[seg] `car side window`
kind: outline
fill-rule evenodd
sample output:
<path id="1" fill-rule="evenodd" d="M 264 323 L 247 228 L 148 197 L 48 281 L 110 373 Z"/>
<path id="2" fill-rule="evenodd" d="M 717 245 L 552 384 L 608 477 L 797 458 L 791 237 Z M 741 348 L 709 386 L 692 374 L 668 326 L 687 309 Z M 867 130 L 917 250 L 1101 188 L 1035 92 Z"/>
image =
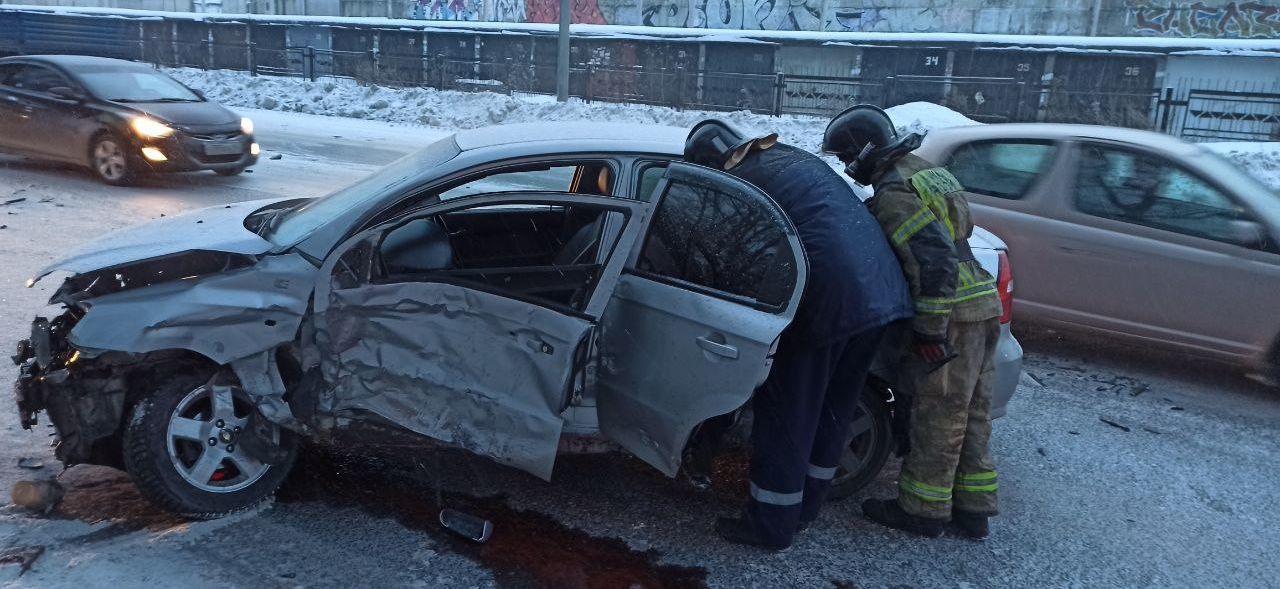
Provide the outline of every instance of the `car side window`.
<path id="1" fill-rule="evenodd" d="M 0 86 L 8 86 L 8 79 L 12 76 L 19 70 L 21 66 L 14 64 L 0 64 Z"/>
<path id="2" fill-rule="evenodd" d="M 657 207 L 636 266 L 638 273 L 661 279 L 668 279 L 759 307 L 775 310 L 783 308 L 791 296 L 798 278 L 785 221 L 772 204 L 755 195 L 726 193 L 710 185 L 672 182 Z"/>
<path id="3" fill-rule="evenodd" d="M 1027 193 L 1041 175 L 1046 172 L 1053 161 L 1056 149 L 1053 143 L 1048 141 L 985 141 L 966 144 L 957 149 L 946 164 L 947 169 L 971 192 L 1006 199 L 1020 199 Z"/>
<path id="4" fill-rule="evenodd" d="M 23 66 L 7 80 L 6 85 L 26 91 L 46 93 L 52 88 L 60 86 L 68 86 L 69 84 L 62 76 L 55 71 L 45 67 L 27 64 Z"/>
<path id="5" fill-rule="evenodd" d="M 1196 175 L 1163 159 L 1131 151 L 1096 145 L 1084 145 L 1081 150 L 1075 194 L 1077 209 L 1086 214 L 1229 243 L 1233 240 L 1233 222 L 1250 219 L 1245 210 L 1220 191 Z"/>
<path id="6" fill-rule="evenodd" d="M 605 219 L 622 213 L 595 206 L 577 204 L 569 206 L 513 203 L 498 205 L 479 205 L 407 221 L 391 228 L 383 234 L 377 248 L 381 269 L 372 273 L 382 282 L 446 281 L 538 302 L 579 310 L 585 305 L 613 244 L 603 244 Z M 348 278 L 343 284 L 349 289 L 359 283 Z M 343 256 L 343 261 L 354 268 L 360 264 Z"/>
<path id="7" fill-rule="evenodd" d="M 440 200 L 448 200 L 472 195 L 508 192 L 569 192 L 594 195 L 613 195 L 615 171 L 608 163 L 599 161 L 588 161 L 562 164 L 521 166 L 502 168 L 481 176 L 468 179 L 439 193 Z"/>
<path id="8" fill-rule="evenodd" d="M 667 168 L 667 162 L 644 162 L 641 165 L 638 177 L 636 197 L 639 201 L 648 202 L 652 198 L 653 194 L 664 174 Z"/>

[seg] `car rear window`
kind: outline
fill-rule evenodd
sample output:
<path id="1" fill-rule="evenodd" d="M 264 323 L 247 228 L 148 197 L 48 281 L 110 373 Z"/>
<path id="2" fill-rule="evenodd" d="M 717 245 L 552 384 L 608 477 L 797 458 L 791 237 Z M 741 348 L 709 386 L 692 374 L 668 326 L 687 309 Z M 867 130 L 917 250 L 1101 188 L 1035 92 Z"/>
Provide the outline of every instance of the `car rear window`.
<path id="1" fill-rule="evenodd" d="M 970 143 L 962 146 L 953 153 L 945 167 L 971 192 L 1006 199 L 1020 199 L 1027 193 L 1052 162 L 1055 148 L 1051 141 L 987 141 Z"/>

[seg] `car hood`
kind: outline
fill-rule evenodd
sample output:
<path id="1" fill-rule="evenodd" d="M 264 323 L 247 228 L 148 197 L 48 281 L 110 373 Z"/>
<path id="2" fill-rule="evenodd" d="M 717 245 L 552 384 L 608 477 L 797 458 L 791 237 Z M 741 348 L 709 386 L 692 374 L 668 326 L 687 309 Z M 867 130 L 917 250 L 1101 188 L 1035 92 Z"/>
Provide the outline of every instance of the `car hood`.
<path id="1" fill-rule="evenodd" d="M 78 274 L 168 255 L 197 250 L 249 255 L 263 254 L 274 248 L 271 243 L 245 228 L 244 221 L 248 215 L 270 204 L 293 199 L 280 198 L 243 202 L 201 209 L 169 217 L 165 217 L 115 231 L 84 244 L 39 271 L 30 284 L 55 271 L 65 271 Z"/>
<path id="2" fill-rule="evenodd" d="M 131 109 L 182 128 L 222 127 L 234 125 L 238 125 L 240 118 L 237 114 L 214 102 L 174 102 L 172 103 L 128 103 L 123 105 Z"/>

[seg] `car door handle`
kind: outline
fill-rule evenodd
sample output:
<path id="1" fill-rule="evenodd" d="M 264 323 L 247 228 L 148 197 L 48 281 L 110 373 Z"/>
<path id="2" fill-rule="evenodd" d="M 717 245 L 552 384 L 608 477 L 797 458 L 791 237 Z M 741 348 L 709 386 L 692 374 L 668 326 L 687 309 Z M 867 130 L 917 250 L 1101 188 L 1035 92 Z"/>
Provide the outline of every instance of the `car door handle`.
<path id="1" fill-rule="evenodd" d="M 720 356 L 731 359 L 737 359 L 739 356 L 739 351 L 737 347 L 730 345 L 714 341 L 706 336 L 701 336 L 696 338 L 698 345 L 705 351 Z"/>

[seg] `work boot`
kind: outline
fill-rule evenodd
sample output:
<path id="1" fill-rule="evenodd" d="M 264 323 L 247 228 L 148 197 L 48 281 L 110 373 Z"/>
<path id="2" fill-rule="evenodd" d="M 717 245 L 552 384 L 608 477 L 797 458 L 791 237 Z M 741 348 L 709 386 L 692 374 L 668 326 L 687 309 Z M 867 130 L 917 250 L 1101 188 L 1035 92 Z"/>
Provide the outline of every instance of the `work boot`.
<path id="1" fill-rule="evenodd" d="M 937 538 L 942 534 L 944 521 L 940 519 L 918 517 L 905 512 L 894 499 L 884 500 L 869 499 L 862 504 L 863 513 L 870 519 L 882 525 L 896 529 L 931 538 Z"/>
<path id="2" fill-rule="evenodd" d="M 989 535 L 989 520 L 988 516 L 971 513 L 957 510 L 953 510 L 952 517 L 952 521 L 953 527 L 959 531 L 961 535 L 967 538 L 980 541 L 986 539 Z"/>
<path id="3" fill-rule="evenodd" d="M 721 538 L 732 543 L 753 546 L 776 552 L 782 552 L 790 549 L 790 544 L 780 545 L 767 542 L 756 528 L 751 521 L 744 517 L 722 517 L 717 520 L 716 531 Z"/>

